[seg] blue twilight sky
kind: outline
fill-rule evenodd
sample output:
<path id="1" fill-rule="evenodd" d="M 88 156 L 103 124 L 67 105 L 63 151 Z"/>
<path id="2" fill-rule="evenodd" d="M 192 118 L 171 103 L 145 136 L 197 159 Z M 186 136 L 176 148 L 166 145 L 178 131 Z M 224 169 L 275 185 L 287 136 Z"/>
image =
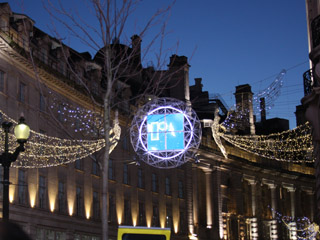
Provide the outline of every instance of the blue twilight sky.
<path id="1" fill-rule="evenodd" d="M 170 17 L 167 23 L 168 34 L 164 43 L 164 48 L 168 50 L 168 57 L 173 53 L 188 56 L 190 65 L 190 85 L 194 85 L 194 78 L 202 77 L 204 89 L 210 93 L 219 93 L 230 108 L 234 103 L 233 95 L 236 85 L 249 83 L 252 87 L 252 92 L 257 93 L 271 84 L 280 71 L 284 68 L 288 71 L 284 78 L 284 84 L 282 88 L 280 97 L 275 101 L 274 106 L 267 114 L 267 118 L 277 117 L 290 119 L 290 129 L 296 126 L 295 113 L 295 106 L 300 104 L 300 100 L 303 96 L 303 87 L 302 74 L 309 69 L 305 0 L 231 0 L 227 1 L 215 0 L 177 0 L 172 8 Z M 37 27 L 52 35 L 52 20 L 42 6 L 42 0 L 9 0 L 12 11 L 25 14 L 35 20 Z M 167 5 L 172 1 L 166 0 L 142 0 L 140 5 L 129 19 L 125 33 L 128 38 L 138 31 L 146 20 L 159 8 Z M 83 0 L 63 0 L 64 4 L 69 8 L 77 7 L 88 23 L 94 25 L 93 18 L 90 10 L 83 4 Z M 79 52 L 89 51 L 93 53 L 88 47 L 72 39 L 62 26 L 56 25 L 66 43 Z M 147 37 L 143 39 L 142 48 L 147 44 L 154 32 L 149 32 Z M 177 51 L 174 45 L 179 42 Z M 148 58 L 152 59 L 151 53 Z"/>

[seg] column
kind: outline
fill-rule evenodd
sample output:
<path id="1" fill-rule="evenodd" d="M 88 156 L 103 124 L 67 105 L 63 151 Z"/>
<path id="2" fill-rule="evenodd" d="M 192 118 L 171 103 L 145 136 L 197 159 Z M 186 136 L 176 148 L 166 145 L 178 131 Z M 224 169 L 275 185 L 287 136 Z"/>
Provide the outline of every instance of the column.
<path id="1" fill-rule="evenodd" d="M 270 220 L 270 237 L 272 240 L 274 239 L 278 239 L 277 222 L 276 217 L 277 205 L 276 188 L 276 184 L 271 180 L 264 179 L 262 180 L 263 184 L 267 185 L 270 190 L 271 194 L 271 208 L 272 220 Z"/>
<path id="2" fill-rule="evenodd" d="M 193 167 L 192 166 L 193 175 L 192 173 L 193 181 L 193 216 L 194 226 L 198 226 L 198 222 L 199 222 L 198 218 L 199 214 L 198 212 L 199 208 L 198 199 L 199 194 L 198 193 L 198 182 L 199 184 L 198 175 L 198 168 L 195 163 Z M 197 232 L 197 229 L 194 229 L 195 232 Z"/>
<path id="3" fill-rule="evenodd" d="M 194 224 L 193 219 L 194 221 L 193 212 L 193 190 L 192 171 L 192 163 L 190 162 L 188 163 L 186 163 L 186 172 L 185 176 L 186 182 L 186 191 L 187 209 L 187 217 L 188 227 L 190 235 L 194 236 Z"/>
<path id="4" fill-rule="evenodd" d="M 308 196 L 310 202 L 308 203 L 310 204 L 309 217 L 310 221 L 313 222 L 314 220 L 314 195 L 315 191 L 310 187 L 302 187 L 302 189 Z"/>
<path id="5" fill-rule="evenodd" d="M 283 187 L 287 189 L 289 191 L 290 195 L 290 208 L 292 220 L 288 225 L 289 225 L 290 239 L 296 240 L 297 238 L 297 228 L 295 220 L 294 222 L 295 216 L 295 191 L 296 189 L 293 184 L 282 183 Z"/>
<path id="6" fill-rule="evenodd" d="M 207 224 L 207 228 L 211 229 L 212 227 L 213 222 L 212 219 L 212 193 L 211 188 L 212 188 L 211 184 L 212 178 L 212 169 L 207 168 L 209 169 L 204 169 L 206 181 L 206 206 Z"/>
<path id="7" fill-rule="evenodd" d="M 214 204 L 213 213 L 214 213 L 213 224 L 214 232 L 213 230 L 214 235 L 214 239 L 222 239 L 223 237 L 223 225 L 222 208 L 221 187 L 221 167 L 217 165 L 213 167 L 213 193 L 214 191 L 213 200 L 213 206 Z"/>
<path id="8" fill-rule="evenodd" d="M 251 188 L 251 192 L 252 212 L 252 218 L 249 219 L 250 229 L 250 239 L 254 240 L 258 240 L 259 236 L 258 231 L 258 220 L 256 216 L 256 212 L 257 208 L 256 203 L 256 186 L 257 182 L 255 178 L 252 176 L 244 175 L 244 179 L 250 184 Z"/>

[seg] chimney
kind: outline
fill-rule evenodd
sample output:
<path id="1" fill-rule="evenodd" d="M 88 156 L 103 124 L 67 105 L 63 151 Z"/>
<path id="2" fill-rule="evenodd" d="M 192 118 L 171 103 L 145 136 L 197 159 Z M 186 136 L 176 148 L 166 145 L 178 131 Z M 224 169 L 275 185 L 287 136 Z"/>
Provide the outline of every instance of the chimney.
<path id="1" fill-rule="evenodd" d="M 188 58 L 185 56 L 179 56 L 175 54 L 173 54 L 170 58 L 169 68 L 174 67 L 181 67 L 185 65 L 188 65 L 189 68 L 190 66 L 188 64 Z"/>
<path id="2" fill-rule="evenodd" d="M 251 86 L 249 84 L 246 84 L 242 85 L 236 86 L 236 90 L 235 94 L 236 102 L 237 107 L 245 117 L 245 118 L 248 122 L 247 121 L 248 126 L 243 133 L 248 134 L 255 134 L 254 118 L 253 113 L 253 109 L 252 98 L 253 94 L 251 90 Z"/>
<path id="3" fill-rule="evenodd" d="M 197 92 L 202 92 L 202 86 L 203 88 L 202 82 L 202 78 L 195 78 L 195 88 Z"/>
<path id="4" fill-rule="evenodd" d="M 261 122 L 267 121 L 266 120 L 266 111 L 265 98 L 263 97 L 264 98 L 260 98 L 260 104 L 261 118 Z"/>
<path id="5" fill-rule="evenodd" d="M 134 53 L 134 60 L 138 65 L 141 64 L 141 42 L 142 42 L 141 38 L 137 35 L 133 35 L 131 38 L 132 44 L 132 49 Z"/>

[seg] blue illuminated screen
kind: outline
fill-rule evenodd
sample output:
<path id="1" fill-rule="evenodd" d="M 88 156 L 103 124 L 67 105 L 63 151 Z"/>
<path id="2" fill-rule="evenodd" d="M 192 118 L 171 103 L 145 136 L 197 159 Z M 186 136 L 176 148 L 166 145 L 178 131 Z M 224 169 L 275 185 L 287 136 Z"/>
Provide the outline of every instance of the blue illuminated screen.
<path id="1" fill-rule="evenodd" d="M 147 115 L 147 149 L 150 151 L 178 150 L 184 149 L 184 115 L 179 113 L 180 114 L 165 114 Z"/>

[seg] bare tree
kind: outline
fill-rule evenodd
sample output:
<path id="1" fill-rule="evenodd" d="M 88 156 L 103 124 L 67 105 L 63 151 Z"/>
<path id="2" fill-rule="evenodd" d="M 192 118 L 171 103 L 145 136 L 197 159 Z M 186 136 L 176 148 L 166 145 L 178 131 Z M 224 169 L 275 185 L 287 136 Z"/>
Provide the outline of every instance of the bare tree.
<path id="1" fill-rule="evenodd" d="M 45 7 L 52 17 L 53 21 L 65 27 L 69 32 L 87 46 L 97 52 L 94 60 L 101 66 L 101 86 L 104 90 L 101 103 L 94 96 L 82 77 L 78 75 L 68 55 L 64 50 L 64 56 L 69 68 L 86 89 L 92 100 L 93 104 L 101 106 L 103 110 L 103 125 L 105 144 L 103 159 L 101 163 L 102 185 L 102 207 L 101 211 L 102 231 L 102 240 L 108 239 L 108 213 L 107 209 L 108 201 L 108 174 L 111 143 L 109 131 L 112 127 L 112 121 L 111 117 L 114 109 L 125 101 L 129 103 L 135 102 L 137 104 L 141 103 L 141 99 L 147 95 L 152 96 L 156 96 L 166 89 L 172 87 L 175 83 L 168 81 L 174 72 L 169 74 L 163 71 L 156 71 L 163 68 L 167 55 L 163 48 L 163 41 L 166 34 L 167 19 L 172 5 L 166 7 L 155 12 L 144 25 L 139 33 L 131 38 L 132 42 L 132 49 L 125 45 L 120 44 L 120 40 L 125 41 L 126 37 L 124 31 L 130 17 L 137 7 L 142 3 L 138 0 L 125 0 L 121 1 L 111 0 L 89 0 L 83 2 L 95 17 L 96 25 L 92 25 L 87 22 L 86 16 L 82 16 L 75 10 L 72 12 L 64 7 L 63 2 L 59 1 L 57 5 L 49 0 L 45 2 Z M 143 71 L 142 63 L 147 56 L 151 49 L 155 47 L 156 41 L 158 44 L 158 50 L 156 51 L 154 68 L 149 68 L 148 71 Z M 141 47 L 141 41 L 149 31 L 154 29 L 158 29 L 148 44 L 147 43 L 142 51 Z M 131 87 L 131 94 L 124 96 L 123 93 L 126 90 L 118 84 L 120 83 Z M 57 28 L 53 28 L 57 38 L 62 43 L 63 38 L 60 34 Z"/>

